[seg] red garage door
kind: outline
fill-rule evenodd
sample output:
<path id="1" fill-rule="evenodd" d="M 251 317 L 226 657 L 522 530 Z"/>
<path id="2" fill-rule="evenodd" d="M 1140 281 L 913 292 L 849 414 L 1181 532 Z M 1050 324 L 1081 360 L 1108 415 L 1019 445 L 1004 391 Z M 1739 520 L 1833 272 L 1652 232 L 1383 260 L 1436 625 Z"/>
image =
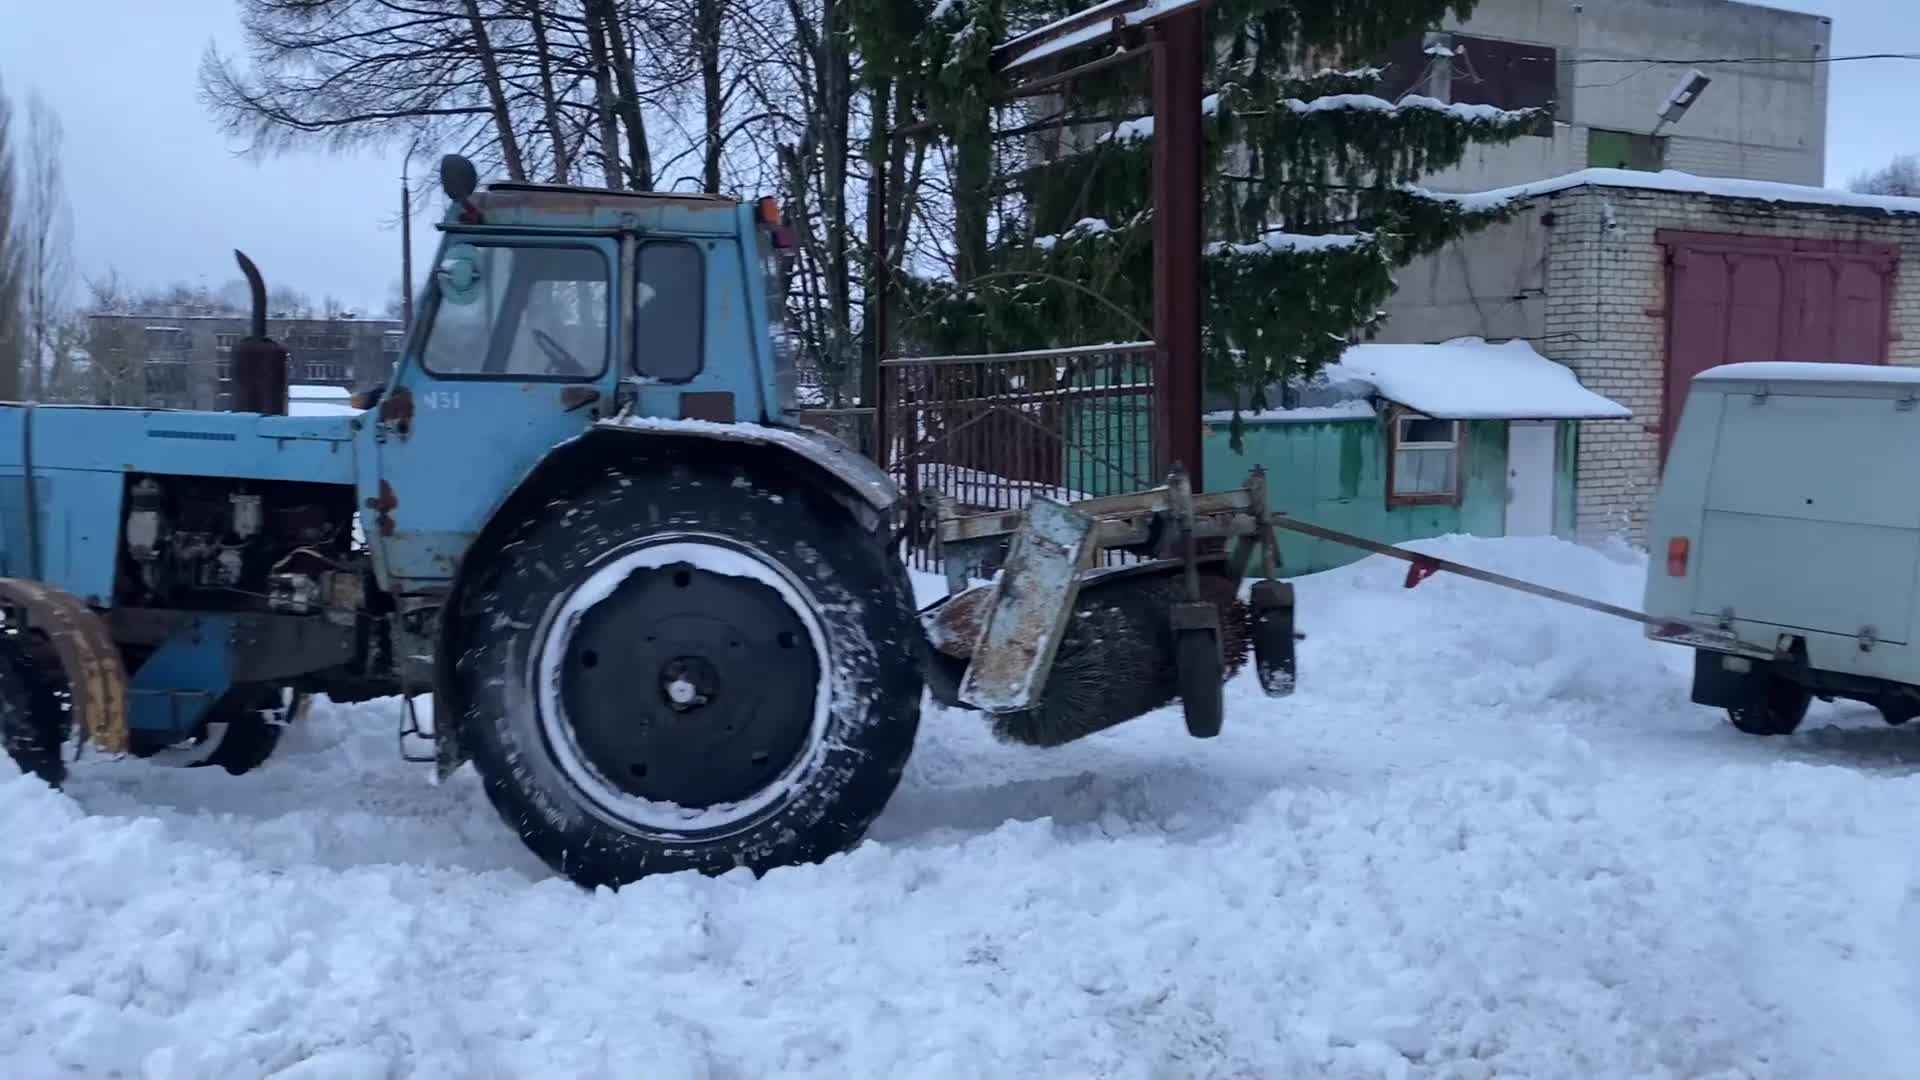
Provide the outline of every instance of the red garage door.
<path id="1" fill-rule="evenodd" d="M 1656 239 L 1666 248 L 1668 267 L 1667 342 L 1661 447 L 1663 460 L 1693 375 L 1723 363 L 1782 360 L 1820 362 L 1886 363 L 1891 286 L 1898 251 L 1889 245 L 1660 230 Z"/>

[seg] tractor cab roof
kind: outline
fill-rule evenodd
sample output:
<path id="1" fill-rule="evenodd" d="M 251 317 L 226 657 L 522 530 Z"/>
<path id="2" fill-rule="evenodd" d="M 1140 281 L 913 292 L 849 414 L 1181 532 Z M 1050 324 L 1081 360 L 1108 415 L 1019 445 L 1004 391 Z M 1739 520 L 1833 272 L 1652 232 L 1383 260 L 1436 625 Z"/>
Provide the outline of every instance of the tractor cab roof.
<path id="1" fill-rule="evenodd" d="M 751 221 L 736 197 L 703 193 L 647 192 L 518 181 L 498 181 L 481 186 L 474 163 L 459 154 L 448 154 L 441 159 L 440 180 L 450 206 L 441 228 L 475 228 L 536 229 L 565 233 L 569 231 L 658 233 L 715 236 L 735 235 Z M 766 225 L 776 224 L 777 215 L 762 208 Z"/>
<path id="2" fill-rule="evenodd" d="M 579 227 L 600 228 L 636 226 L 644 230 L 659 229 L 701 232 L 734 231 L 740 199 L 716 194 L 631 191 L 570 185 L 521 182 L 494 182 L 475 191 L 468 201 L 488 225 L 535 227 Z M 456 204 L 447 216 L 449 224 L 461 220 L 462 209 Z"/>

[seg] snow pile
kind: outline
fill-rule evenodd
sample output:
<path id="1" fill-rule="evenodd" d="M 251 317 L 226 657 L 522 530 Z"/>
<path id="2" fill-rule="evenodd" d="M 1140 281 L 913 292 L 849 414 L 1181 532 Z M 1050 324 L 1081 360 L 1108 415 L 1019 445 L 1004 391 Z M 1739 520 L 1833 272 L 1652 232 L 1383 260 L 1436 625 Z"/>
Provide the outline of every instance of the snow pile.
<path id="1" fill-rule="evenodd" d="M 681 875 L 590 895 L 548 876 L 490 811 L 470 770 L 433 787 L 430 769 L 394 759 L 392 703 L 318 709 L 273 762 L 249 777 L 83 760 L 65 796 L 25 779 L 1 779 L 0 1076 L 406 1080 L 431 1077 L 951 1077 L 1744 1078 L 1913 1075 L 1920 1067 L 1920 889 L 1920 739 L 1821 705 L 1806 736 L 1766 742 L 1733 734 L 1714 713 L 1687 703 L 1686 652 L 1646 641 L 1633 624 L 1443 574 L 1405 591 L 1403 563 L 1372 559 L 1300 581 L 1302 689 L 1291 699 L 1265 700 L 1248 673 L 1231 684 L 1224 735 L 1195 742 L 1171 709 L 1050 753 L 997 745 L 977 717 L 930 710 L 901 791 L 863 846 L 824 865 L 715 879 Z M 1619 603 L 1637 599 L 1645 562 L 1635 553 L 1537 541 L 1443 539 L 1414 547 Z"/>

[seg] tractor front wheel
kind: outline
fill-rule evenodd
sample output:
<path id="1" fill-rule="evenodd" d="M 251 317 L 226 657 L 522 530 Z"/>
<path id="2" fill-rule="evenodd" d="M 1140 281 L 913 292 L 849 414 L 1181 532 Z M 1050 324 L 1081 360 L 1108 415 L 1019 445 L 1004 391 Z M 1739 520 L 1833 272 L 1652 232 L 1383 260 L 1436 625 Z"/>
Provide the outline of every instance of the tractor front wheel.
<path id="1" fill-rule="evenodd" d="M 654 873 L 769 868 L 823 859 L 856 843 L 895 789 L 915 735 L 922 688 L 911 594 L 898 559 L 826 494 L 772 470 L 679 463 L 646 472 L 620 470 L 533 513 L 486 553 L 459 604 L 454 689 L 462 739 L 499 813 L 550 866 L 582 885 L 619 885 Z"/>

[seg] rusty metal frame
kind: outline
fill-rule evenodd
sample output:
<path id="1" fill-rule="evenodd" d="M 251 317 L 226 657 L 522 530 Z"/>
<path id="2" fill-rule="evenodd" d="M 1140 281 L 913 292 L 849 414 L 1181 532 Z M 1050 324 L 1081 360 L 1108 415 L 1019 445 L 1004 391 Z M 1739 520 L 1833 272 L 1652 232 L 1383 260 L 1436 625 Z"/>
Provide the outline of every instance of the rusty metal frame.
<path id="1" fill-rule="evenodd" d="M 1157 348 L 1153 416 L 1156 472 L 1164 475 L 1179 465 L 1197 488 L 1203 483 L 1202 362 L 1201 350 L 1202 248 L 1200 111 L 1205 63 L 1204 17 L 1211 0 L 1195 0 L 1170 7 L 1165 0 L 1107 0 L 1069 18 L 996 46 L 991 55 L 992 71 L 1003 78 L 1070 51 L 1118 39 L 1123 47 L 1116 53 L 1038 77 L 1013 80 L 993 95 L 996 102 L 1034 95 L 1087 74 L 1136 59 L 1148 58 L 1152 70 L 1154 262 L 1154 332 Z M 861 372 L 861 403 L 873 411 L 876 455 L 889 445 L 880 371 L 892 340 L 893 262 L 887 251 L 887 153 L 873 160 L 868 186 L 868 246 L 876 256 L 869 300 L 867 344 Z M 899 139 L 938 130 L 926 121 L 888 129 L 883 136 L 889 149 Z"/>
<path id="2" fill-rule="evenodd" d="M 83 732 L 105 753 L 121 753 L 127 750 L 127 679 L 121 656 L 104 619 L 71 594 L 40 582 L 17 578 L 0 578 L 0 605 L 24 610 L 27 628 L 41 632 L 61 668 L 69 689 L 72 714 Z"/>
<path id="3" fill-rule="evenodd" d="M 1172 550 L 1185 540 L 1234 539 L 1239 542 L 1230 562 L 1236 575 L 1245 575 L 1256 545 L 1278 561 L 1276 531 L 1292 532 L 1409 563 L 1404 585 L 1411 589 L 1437 572 L 1445 572 L 1651 627 L 1664 640 L 1698 645 L 1770 660 L 1774 651 L 1739 639 L 1714 625 L 1661 617 L 1317 525 L 1267 510 L 1263 469 L 1255 468 L 1241 487 L 1191 495 L 1185 506 L 1173 483 L 1142 492 L 1073 502 L 1069 509 L 1090 519 L 1089 554 L 1110 548 L 1151 548 L 1150 555 L 1159 559 L 1182 554 Z M 943 542 L 960 546 L 989 544 L 1022 528 L 1026 517 L 1017 511 L 946 518 L 939 527 Z M 1190 522 L 1184 529 L 1169 529 L 1169 518 L 1177 514 Z M 1277 567 L 1268 566 L 1266 576 L 1276 576 Z"/>

